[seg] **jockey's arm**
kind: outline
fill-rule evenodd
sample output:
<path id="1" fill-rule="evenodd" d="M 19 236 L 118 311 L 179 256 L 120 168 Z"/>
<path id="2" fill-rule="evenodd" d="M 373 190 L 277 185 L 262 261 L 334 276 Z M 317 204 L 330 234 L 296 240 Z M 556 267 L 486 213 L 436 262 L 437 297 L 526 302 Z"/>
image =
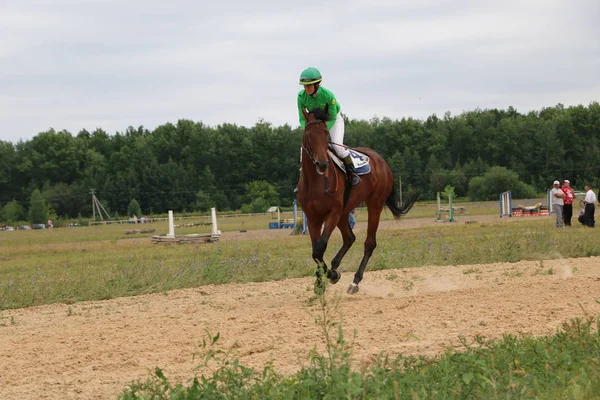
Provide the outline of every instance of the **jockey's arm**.
<path id="1" fill-rule="evenodd" d="M 329 131 L 331 129 L 335 123 L 339 112 L 339 107 L 337 106 L 335 97 L 334 97 L 332 93 L 331 98 L 327 99 L 329 118 L 329 122 L 328 120 L 326 124 Z"/>
<path id="2" fill-rule="evenodd" d="M 299 118 L 300 125 L 302 129 L 304 129 L 306 125 L 306 120 L 304 115 L 302 111 L 303 106 L 301 102 L 301 98 L 299 95 L 297 98 L 297 102 Z"/>

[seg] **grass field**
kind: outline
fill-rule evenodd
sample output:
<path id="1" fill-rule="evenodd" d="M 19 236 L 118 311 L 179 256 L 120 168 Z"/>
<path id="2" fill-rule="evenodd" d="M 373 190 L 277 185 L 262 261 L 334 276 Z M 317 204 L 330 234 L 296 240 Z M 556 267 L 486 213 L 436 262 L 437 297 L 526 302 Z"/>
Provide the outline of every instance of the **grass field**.
<path id="1" fill-rule="evenodd" d="M 134 228 L 156 228 L 156 234 L 167 233 L 166 222 L 137 225 L 119 224 L 36 231 L 0 232 L 0 310 L 59 302 L 72 303 L 77 301 L 106 299 L 211 284 L 252 282 L 309 276 L 314 273 L 314 264 L 310 256 L 310 245 L 306 236 L 284 236 L 276 240 L 252 239 L 252 231 L 266 228 L 272 219 L 270 214 L 219 218 L 218 225 L 222 232 L 248 231 L 250 239 L 209 244 L 177 246 L 151 244 L 150 235 L 126 235 L 125 231 Z M 439 224 L 435 226 L 408 230 L 381 230 L 378 235 L 378 246 L 367 270 L 414 267 L 428 265 L 450 265 L 572 257 L 585 257 L 600 254 L 599 232 L 574 226 L 568 230 L 556 230 L 548 218 L 537 220 L 523 220 L 508 224 Z M 496 213 L 496 202 L 466 206 L 472 215 Z M 341 268 L 342 273 L 346 265 L 357 265 L 362 255 L 360 243 L 347 256 Z M 176 234 L 210 233 L 210 226 L 176 227 Z M 431 205 L 418 206 L 409 217 L 432 218 Z M 340 235 L 333 235 L 327 255 L 330 260 L 341 245 Z M 359 212 L 358 223 L 365 220 L 367 212 Z M 392 218 L 386 212 L 383 219 Z"/>

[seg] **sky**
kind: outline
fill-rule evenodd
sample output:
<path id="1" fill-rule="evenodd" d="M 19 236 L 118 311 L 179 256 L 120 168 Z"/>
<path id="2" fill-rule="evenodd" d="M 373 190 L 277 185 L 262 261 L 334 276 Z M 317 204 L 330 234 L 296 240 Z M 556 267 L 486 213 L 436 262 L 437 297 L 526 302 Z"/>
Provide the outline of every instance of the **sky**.
<path id="1" fill-rule="evenodd" d="M 522 113 L 562 103 L 567 106 L 600 101 L 600 0 L 340 0 L 328 1 L 236 0 L 168 0 L 0 0 L 0 140 L 14 142 L 28 140 L 50 128 L 72 132 L 102 128 L 110 134 L 124 131 L 130 126 L 151 129 L 166 123 L 188 118 L 212 126 L 230 122 L 249 127 L 261 120 L 277 125 L 299 126 L 296 102 L 299 73 L 310 65 L 321 70 L 324 86 L 332 91 L 348 118 L 369 120 L 375 117 L 424 119 L 433 114 L 457 114 L 477 108 L 515 108 Z"/>

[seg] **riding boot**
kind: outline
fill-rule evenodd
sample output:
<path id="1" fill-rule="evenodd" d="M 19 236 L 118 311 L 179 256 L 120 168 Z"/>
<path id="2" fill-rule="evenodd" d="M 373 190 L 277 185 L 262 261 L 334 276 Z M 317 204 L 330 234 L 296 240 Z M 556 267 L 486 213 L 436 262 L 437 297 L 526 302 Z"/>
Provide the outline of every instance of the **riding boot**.
<path id="1" fill-rule="evenodd" d="M 351 155 L 347 155 L 344 159 L 343 158 L 347 173 L 351 178 L 351 183 L 354 187 L 354 185 L 358 185 L 361 181 L 357 173 L 353 163 Z"/>

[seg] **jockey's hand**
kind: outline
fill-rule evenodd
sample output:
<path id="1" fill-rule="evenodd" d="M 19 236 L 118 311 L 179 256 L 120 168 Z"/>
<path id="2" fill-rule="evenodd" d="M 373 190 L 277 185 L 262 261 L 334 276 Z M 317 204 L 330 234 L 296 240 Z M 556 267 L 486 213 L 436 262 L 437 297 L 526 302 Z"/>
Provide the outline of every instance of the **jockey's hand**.
<path id="1" fill-rule="evenodd" d="M 308 112 L 311 114 L 317 119 L 323 121 L 328 121 L 329 119 L 329 115 L 327 112 L 327 110 L 324 110 L 320 108 L 316 108 Z"/>

